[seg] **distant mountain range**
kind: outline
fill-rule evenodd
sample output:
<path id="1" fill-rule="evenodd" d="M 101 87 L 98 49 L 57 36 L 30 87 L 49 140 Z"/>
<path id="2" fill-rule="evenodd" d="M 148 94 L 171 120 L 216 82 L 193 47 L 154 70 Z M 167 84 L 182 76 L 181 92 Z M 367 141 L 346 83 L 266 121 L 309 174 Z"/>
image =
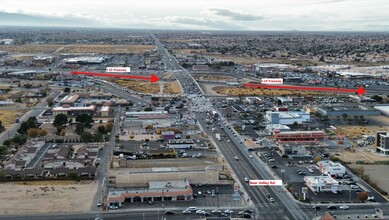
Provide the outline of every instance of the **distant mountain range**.
<path id="1" fill-rule="evenodd" d="M 15 26 L 46 26 L 69 27 L 97 27 L 102 26 L 95 21 L 83 18 L 72 17 L 66 18 L 52 17 L 48 17 L 36 15 L 29 15 L 25 14 L 15 13 L 0 12 L 0 25 Z"/>

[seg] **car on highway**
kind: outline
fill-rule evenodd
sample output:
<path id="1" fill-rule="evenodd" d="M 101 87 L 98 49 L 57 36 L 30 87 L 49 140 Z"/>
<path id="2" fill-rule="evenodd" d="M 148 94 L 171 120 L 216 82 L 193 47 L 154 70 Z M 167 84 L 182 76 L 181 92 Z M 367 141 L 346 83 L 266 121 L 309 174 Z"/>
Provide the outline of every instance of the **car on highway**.
<path id="1" fill-rule="evenodd" d="M 245 182 L 249 182 L 249 178 L 246 177 L 244 178 Z"/>
<path id="2" fill-rule="evenodd" d="M 219 210 L 215 209 L 216 210 L 212 210 L 211 213 L 214 214 L 218 214 L 223 213 Z"/>
<path id="3" fill-rule="evenodd" d="M 172 215 L 176 213 L 170 210 L 166 210 L 168 211 L 165 211 L 165 215 Z"/>
<path id="4" fill-rule="evenodd" d="M 320 206 L 314 206 L 316 205 L 312 206 L 312 210 L 313 209 L 317 211 L 322 209 L 321 208 Z"/>
<path id="5" fill-rule="evenodd" d="M 230 141 L 231 140 L 227 139 L 227 142 L 230 143 Z"/>
<path id="6" fill-rule="evenodd" d="M 182 213 L 185 214 L 191 214 L 193 212 L 187 209 L 185 210 L 183 210 Z"/>
<path id="7" fill-rule="evenodd" d="M 274 198 L 270 197 L 269 199 L 271 203 L 274 203 L 275 202 Z"/>
<path id="8" fill-rule="evenodd" d="M 233 210 L 228 209 L 224 211 L 224 213 L 229 214 L 233 214 Z"/>
<path id="9" fill-rule="evenodd" d="M 236 156 L 233 158 L 238 161 L 240 159 L 238 158 L 240 157 Z"/>
<path id="10" fill-rule="evenodd" d="M 348 210 L 349 208 L 349 206 L 345 205 L 343 205 L 339 207 L 341 210 Z"/>
<path id="11" fill-rule="evenodd" d="M 332 205 L 328 205 L 327 208 L 329 210 L 333 210 L 337 209 L 337 207 Z"/>
<path id="12" fill-rule="evenodd" d="M 253 158 L 253 155 L 249 155 L 250 158 Z"/>

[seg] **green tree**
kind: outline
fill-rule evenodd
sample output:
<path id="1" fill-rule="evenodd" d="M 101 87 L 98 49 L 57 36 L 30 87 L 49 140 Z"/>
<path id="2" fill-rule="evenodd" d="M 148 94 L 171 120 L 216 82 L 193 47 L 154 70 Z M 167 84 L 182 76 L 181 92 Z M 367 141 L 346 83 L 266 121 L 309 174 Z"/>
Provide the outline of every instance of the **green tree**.
<path id="1" fill-rule="evenodd" d="M 104 141 L 103 140 L 103 134 L 99 132 L 96 132 L 93 136 L 93 141 L 98 142 Z"/>
<path id="2" fill-rule="evenodd" d="M 3 144 L 5 146 L 9 147 L 11 145 L 12 141 L 9 139 L 8 139 L 4 141 Z"/>
<path id="3" fill-rule="evenodd" d="M 68 87 L 64 88 L 64 93 L 70 93 L 70 89 L 71 88 Z"/>
<path id="4" fill-rule="evenodd" d="M 106 132 L 105 126 L 102 125 L 98 127 L 98 132 L 102 133 L 100 134 L 105 134 Z"/>
<path id="5" fill-rule="evenodd" d="M 68 122 L 68 118 L 66 114 L 60 114 L 56 115 L 56 116 L 53 122 L 53 126 L 58 127 L 56 128 L 64 126 Z"/>
<path id="6" fill-rule="evenodd" d="M 93 135 L 89 132 L 84 131 L 81 135 L 80 139 L 81 137 L 82 142 L 87 142 L 85 143 L 89 142 L 92 142 L 93 140 Z"/>
<path id="7" fill-rule="evenodd" d="M 345 113 L 343 114 L 342 115 L 342 116 L 345 121 L 348 117 L 349 116 Z"/>
<path id="8" fill-rule="evenodd" d="M 148 107 L 144 108 L 144 110 L 145 112 L 150 111 L 152 111 L 152 108 L 151 107 Z"/>
<path id="9" fill-rule="evenodd" d="M 82 124 L 76 124 L 76 126 L 75 133 L 81 135 L 84 131 L 84 125 Z"/>
<path id="10" fill-rule="evenodd" d="M 7 154 L 8 152 L 8 148 L 5 146 L 1 146 L 0 144 L 0 156 L 3 156 Z"/>
<path id="11" fill-rule="evenodd" d="M 23 134 L 27 134 L 27 130 L 30 128 L 38 128 L 38 123 L 36 117 L 31 117 L 26 121 L 22 122 L 20 127 L 17 131 L 18 133 Z"/>
<path id="12" fill-rule="evenodd" d="M 92 124 L 94 121 L 91 115 L 87 114 L 81 114 L 76 117 L 76 122 L 83 124 L 85 127 L 90 128 Z"/>
<path id="13" fill-rule="evenodd" d="M 16 134 L 12 140 L 13 143 L 20 145 L 24 144 L 27 140 L 27 136 L 26 135 L 18 134 L 17 136 Z"/>

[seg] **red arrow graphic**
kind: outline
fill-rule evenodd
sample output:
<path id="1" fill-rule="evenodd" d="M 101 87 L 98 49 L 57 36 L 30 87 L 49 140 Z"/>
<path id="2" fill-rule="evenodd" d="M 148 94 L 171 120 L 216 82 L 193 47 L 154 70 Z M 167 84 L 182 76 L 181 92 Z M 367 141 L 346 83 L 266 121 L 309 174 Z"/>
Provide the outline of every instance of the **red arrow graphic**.
<path id="1" fill-rule="evenodd" d="M 352 93 L 356 93 L 358 96 L 363 94 L 367 91 L 359 86 L 357 89 L 345 89 L 341 88 L 323 87 L 311 87 L 299 86 L 279 85 L 258 84 L 243 84 L 244 87 L 259 88 L 278 89 L 296 90 L 311 91 L 322 91 L 337 92 L 341 92 L 345 93 L 347 92 Z"/>
<path id="2" fill-rule="evenodd" d="M 100 73 L 88 72 L 84 72 L 72 71 L 71 74 L 78 75 L 94 76 L 105 77 L 120 78 L 131 79 L 148 80 L 152 83 L 156 82 L 160 80 L 160 78 L 153 74 L 152 73 L 150 77 L 142 76 L 136 76 L 130 75 L 116 74 Z"/>

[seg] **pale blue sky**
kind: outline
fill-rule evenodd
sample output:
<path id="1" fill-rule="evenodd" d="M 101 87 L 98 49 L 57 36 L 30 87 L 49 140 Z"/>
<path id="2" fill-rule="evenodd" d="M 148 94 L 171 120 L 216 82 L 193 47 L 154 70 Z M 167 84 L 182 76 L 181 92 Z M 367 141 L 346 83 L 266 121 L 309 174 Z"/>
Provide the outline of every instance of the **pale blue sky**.
<path id="1" fill-rule="evenodd" d="M 70 19 L 74 22 L 74 18 L 90 21 L 90 26 L 98 26 L 132 28 L 158 28 L 235 30 L 303 30 L 324 31 L 328 30 L 373 31 L 389 31 L 389 0 L 144 0 L 140 1 L 130 0 L 68 0 L 64 1 L 56 0 L 0 0 L 0 12 L 25 14 Z"/>

